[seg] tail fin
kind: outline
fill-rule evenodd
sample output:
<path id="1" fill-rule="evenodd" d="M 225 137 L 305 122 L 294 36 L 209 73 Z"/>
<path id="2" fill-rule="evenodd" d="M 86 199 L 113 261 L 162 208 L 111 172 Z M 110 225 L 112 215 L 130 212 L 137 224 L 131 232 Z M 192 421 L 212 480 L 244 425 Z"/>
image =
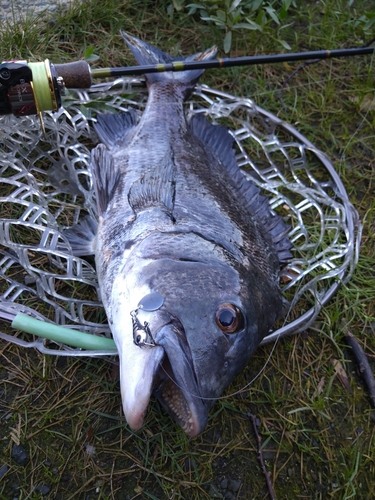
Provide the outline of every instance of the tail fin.
<path id="1" fill-rule="evenodd" d="M 120 33 L 131 50 L 139 65 L 150 65 L 170 63 L 176 61 L 194 61 L 209 60 L 215 57 L 217 50 L 216 46 L 186 58 L 174 57 L 139 39 L 121 31 Z M 169 80 L 189 84 L 195 84 L 204 71 L 203 69 L 201 70 L 190 70 L 174 72 L 170 72 L 150 73 L 145 75 L 147 81 L 150 83 L 160 82 Z"/>

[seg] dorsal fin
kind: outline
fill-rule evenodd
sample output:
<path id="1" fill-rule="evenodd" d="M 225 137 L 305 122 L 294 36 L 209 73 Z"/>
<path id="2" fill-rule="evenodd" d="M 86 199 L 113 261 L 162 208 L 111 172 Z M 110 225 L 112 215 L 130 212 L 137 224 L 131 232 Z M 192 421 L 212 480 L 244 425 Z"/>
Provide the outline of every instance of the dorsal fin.
<path id="1" fill-rule="evenodd" d="M 169 148 L 157 166 L 151 165 L 149 169 L 142 175 L 142 177 L 133 183 L 129 191 L 128 197 L 129 203 L 135 214 L 147 208 L 155 206 L 159 206 L 173 219 L 173 212 L 175 196 L 175 166 L 172 152 Z"/>
<path id="2" fill-rule="evenodd" d="M 268 199 L 260 194 L 260 189 L 253 183 L 246 178 L 239 168 L 235 156 L 235 150 L 233 146 L 234 140 L 226 127 L 212 124 L 201 114 L 194 114 L 190 121 L 190 128 L 193 134 L 197 136 L 216 156 L 221 162 L 228 172 L 228 176 L 232 179 L 240 195 L 245 199 L 247 208 L 262 224 L 275 246 L 280 264 L 287 262 L 293 257 L 290 251 L 292 245 L 287 235 L 288 231 L 288 227 L 284 222 L 281 216 L 274 213 L 270 207 Z"/>
<path id="3" fill-rule="evenodd" d="M 97 115 L 97 121 L 94 125 L 95 130 L 101 142 L 105 144 L 108 148 L 119 147 L 124 147 L 131 132 L 137 126 L 138 118 L 136 111 L 130 107 L 128 111 L 119 113 L 102 113 Z"/>
<path id="4" fill-rule="evenodd" d="M 112 155 L 105 145 L 100 144 L 91 152 L 91 163 L 92 175 L 96 193 L 98 210 L 99 216 L 103 215 L 107 208 L 121 179 L 121 173 L 118 168 L 115 167 Z"/>

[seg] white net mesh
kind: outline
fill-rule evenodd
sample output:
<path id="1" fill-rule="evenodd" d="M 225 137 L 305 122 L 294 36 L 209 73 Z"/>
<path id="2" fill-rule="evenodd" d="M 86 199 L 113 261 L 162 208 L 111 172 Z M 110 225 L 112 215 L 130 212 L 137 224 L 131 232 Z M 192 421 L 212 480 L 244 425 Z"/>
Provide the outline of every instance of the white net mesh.
<path id="1" fill-rule="evenodd" d="M 98 335 L 110 335 L 99 292 L 94 263 L 74 256 L 62 231 L 88 214 L 95 216 L 96 210 L 89 164 L 90 152 L 95 142 L 91 124 L 97 112 L 102 110 L 117 112 L 132 106 L 141 112 L 148 97 L 141 80 L 124 78 L 112 83 L 95 85 L 88 91 L 70 91 L 64 101 L 65 108 L 56 113 L 45 113 L 44 120 L 46 133 L 44 137 L 37 117 L 17 118 L 10 116 L 0 118 L 0 312 L 4 315 L 21 313 Z M 291 126 L 257 106 L 249 99 L 237 98 L 200 85 L 187 105 L 188 113 L 206 113 L 210 120 L 228 125 L 236 142 L 239 164 L 267 195 L 274 210 L 286 218 L 291 227 L 290 237 L 294 245 L 294 260 L 283 270 L 282 287 L 291 308 L 285 320 L 263 342 L 268 342 L 279 336 L 301 331 L 314 321 L 321 308 L 335 293 L 339 285 L 349 279 L 357 262 L 361 228 L 357 213 L 349 201 L 344 187 L 328 158 Z M 105 355 L 105 351 L 89 352 L 62 346 L 23 333 L 13 337 L 0 332 L 0 338 L 53 354 L 77 356 L 82 355 Z"/>

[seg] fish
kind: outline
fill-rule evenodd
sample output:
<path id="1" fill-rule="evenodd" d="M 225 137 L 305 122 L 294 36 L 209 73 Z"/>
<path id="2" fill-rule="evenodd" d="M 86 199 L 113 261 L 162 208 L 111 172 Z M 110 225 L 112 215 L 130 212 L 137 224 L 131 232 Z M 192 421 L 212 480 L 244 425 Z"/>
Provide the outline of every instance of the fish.
<path id="1" fill-rule="evenodd" d="M 94 255 L 101 297 L 119 356 L 120 389 L 123 409 L 128 425 L 135 431 L 143 426 L 150 399 L 153 395 L 189 437 L 195 437 L 205 429 L 210 409 L 237 375 L 249 364 L 251 357 L 282 311 L 283 301 L 280 285 L 280 268 L 292 257 L 287 225 L 281 217 L 272 211 L 268 200 L 254 183 L 247 179 L 237 164 L 233 137 L 225 126 L 211 123 L 201 112 L 188 117 L 184 105 L 203 72 L 199 69 L 176 72 L 150 73 L 145 75 L 148 93 L 147 105 L 141 115 L 131 108 L 123 113 L 100 113 L 94 126 L 100 143 L 92 150 L 91 170 L 97 205 L 97 219 L 88 217 L 64 232 L 75 255 Z M 144 65 L 182 61 L 131 35 L 120 32 L 139 64 Z M 218 49 L 213 47 L 184 59 L 188 61 L 213 59 Z"/>

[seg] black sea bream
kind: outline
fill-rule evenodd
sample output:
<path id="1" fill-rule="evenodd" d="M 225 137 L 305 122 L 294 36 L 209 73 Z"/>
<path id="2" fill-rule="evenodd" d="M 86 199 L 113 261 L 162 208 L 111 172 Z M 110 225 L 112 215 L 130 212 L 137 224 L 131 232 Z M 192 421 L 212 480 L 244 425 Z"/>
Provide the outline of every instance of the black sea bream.
<path id="1" fill-rule="evenodd" d="M 101 114 L 95 128 L 101 143 L 92 151 L 92 173 L 98 205 L 98 223 L 88 219 L 66 232 L 76 255 L 94 254 L 102 299 L 119 353 L 121 394 L 125 416 L 131 428 L 138 430 L 141 426 L 152 393 L 189 436 L 196 436 L 205 428 L 210 407 L 244 367 L 281 312 L 282 297 L 279 285 L 279 266 L 291 257 L 287 229 L 280 217 L 271 212 L 268 202 L 240 171 L 236 163 L 232 137 L 224 126 L 210 124 L 202 114 L 196 114 L 188 121 L 184 109 L 184 102 L 191 93 L 202 70 L 146 74 L 149 95 L 146 108 L 140 119 L 134 110 L 120 114 Z M 166 63 L 176 59 L 133 37 L 123 33 L 124 38 L 140 64 Z M 211 59 L 217 51 L 214 47 L 187 60 Z"/>

